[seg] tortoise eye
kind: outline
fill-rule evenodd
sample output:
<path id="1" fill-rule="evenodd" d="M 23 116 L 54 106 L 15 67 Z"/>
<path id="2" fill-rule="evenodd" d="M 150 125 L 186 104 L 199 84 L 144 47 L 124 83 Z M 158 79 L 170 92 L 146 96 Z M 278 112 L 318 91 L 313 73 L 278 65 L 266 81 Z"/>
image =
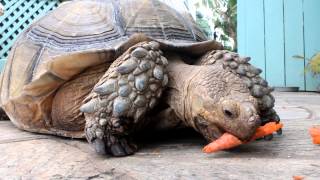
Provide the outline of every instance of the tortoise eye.
<path id="1" fill-rule="evenodd" d="M 224 110 L 225 117 L 226 116 L 230 118 L 231 118 L 235 115 L 229 110 Z"/>
<path id="2" fill-rule="evenodd" d="M 238 117 L 238 107 L 236 103 L 228 101 L 224 102 L 223 101 L 222 111 L 225 117 L 230 118 L 234 118 Z"/>

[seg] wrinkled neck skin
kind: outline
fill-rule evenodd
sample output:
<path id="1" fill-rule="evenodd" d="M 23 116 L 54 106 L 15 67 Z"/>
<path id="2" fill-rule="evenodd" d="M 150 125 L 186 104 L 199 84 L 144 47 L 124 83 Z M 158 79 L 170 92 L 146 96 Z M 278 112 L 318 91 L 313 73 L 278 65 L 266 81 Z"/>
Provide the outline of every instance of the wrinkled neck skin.
<path id="1" fill-rule="evenodd" d="M 223 69 L 221 65 L 203 66 L 189 65 L 184 63 L 178 55 L 170 54 L 168 58 L 170 63 L 168 67 L 169 81 L 168 89 L 166 99 L 167 103 L 175 112 L 178 117 L 188 126 L 192 127 L 203 135 L 208 140 L 218 139 L 225 131 L 233 134 L 243 140 L 249 139 L 254 134 L 255 130 L 260 124 L 260 120 L 257 114 L 257 100 L 250 95 L 249 90 L 239 78 L 230 72 Z M 226 117 L 225 109 L 229 110 L 235 114 L 235 117 Z"/>

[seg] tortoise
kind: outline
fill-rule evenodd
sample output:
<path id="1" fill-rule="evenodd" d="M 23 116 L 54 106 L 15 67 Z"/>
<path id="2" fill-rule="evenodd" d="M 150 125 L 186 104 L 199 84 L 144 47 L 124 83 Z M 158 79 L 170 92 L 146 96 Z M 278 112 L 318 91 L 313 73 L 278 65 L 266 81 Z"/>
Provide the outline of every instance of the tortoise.
<path id="1" fill-rule="evenodd" d="M 86 138 L 97 153 L 118 156 L 130 155 L 137 151 L 137 147 L 131 140 L 132 135 L 146 129 L 162 130 L 183 127 L 192 127 L 210 141 L 220 137 L 223 132 L 228 132 L 243 140 L 250 139 L 257 127 L 267 122 L 280 120 L 273 108 L 275 100 L 271 94 L 273 89 L 259 75 L 262 71 L 249 64 L 250 58 L 240 56 L 236 53 L 224 50 L 221 44 L 207 38 L 194 21 L 190 15 L 176 11 L 158 0 L 133 0 L 121 1 L 82 0 L 64 3 L 34 23 L 21 34 L 13 46 L 1 77 L 0 98 L 1 105 L 15 126 L 26 131 L 76 138 Z"/>

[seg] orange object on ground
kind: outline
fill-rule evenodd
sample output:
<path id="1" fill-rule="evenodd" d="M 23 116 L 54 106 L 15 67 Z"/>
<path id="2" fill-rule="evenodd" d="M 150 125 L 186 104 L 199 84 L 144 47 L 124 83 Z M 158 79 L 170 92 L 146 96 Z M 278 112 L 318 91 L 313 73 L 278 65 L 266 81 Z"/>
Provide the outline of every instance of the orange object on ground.
<path id="1" fill-rule="evenodd" d="M 293 180 L 303 180 L 305 178 L 302 176 L 293 176 Z"/>
<path id="2" fill-rule="evenodd" d="M 229 149 L 248 142 L 243 142 L 233 135 L 229 133 L 224 133 L 221 137 L 214 141 L 209 144 L 203 148 L 203 152 L 207 153 L 211 153 L 216 152 L 222 150 Z M 283 124 L 279 123 L 278 124 L 274 122 L 270 122 L 261 127 L 257 128 L 256 132 L 251 139 L 251 141 L 273 133 L 274 132 L 282 128 L 283 126 Z"/>
<path id="3" fill-rule="evenodd" d="M 320 144 L 320 126 L 316 126 L 311 128 L 310 127 L 309 132 L 312 138 L 313 143 L 316 144 Z"/>

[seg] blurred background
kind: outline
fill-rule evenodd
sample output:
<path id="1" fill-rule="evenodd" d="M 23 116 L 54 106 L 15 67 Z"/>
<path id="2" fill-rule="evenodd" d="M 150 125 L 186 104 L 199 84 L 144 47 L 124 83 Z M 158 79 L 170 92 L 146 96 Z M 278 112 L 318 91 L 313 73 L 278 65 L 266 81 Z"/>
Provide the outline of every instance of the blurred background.
<path id="1" fill-rule="evenodd" d="M 289 88 L 302 91 L 319 91 L 320 79 L 320 25 L 318 22 L 319 18 L 320 0 L 161 0 L 177 10 L 183 12 L 189 12 L 209 38 L 214 39 L 222 43 L 226 49 L 237 52 L 244 56 L 249 56 L 252 58 L 251 63 L 262 69 L 264 73 L 262 75 L 272 86 L 282 88 Z M 0 0 L 4 10 L 4 14 L 0 18 L 0 69 L 3 67 L 11 47 L 17 36 L 35 20 L 46 14 L 49 11 L 57 7 L 63 1 L 59 0 Z"/>

